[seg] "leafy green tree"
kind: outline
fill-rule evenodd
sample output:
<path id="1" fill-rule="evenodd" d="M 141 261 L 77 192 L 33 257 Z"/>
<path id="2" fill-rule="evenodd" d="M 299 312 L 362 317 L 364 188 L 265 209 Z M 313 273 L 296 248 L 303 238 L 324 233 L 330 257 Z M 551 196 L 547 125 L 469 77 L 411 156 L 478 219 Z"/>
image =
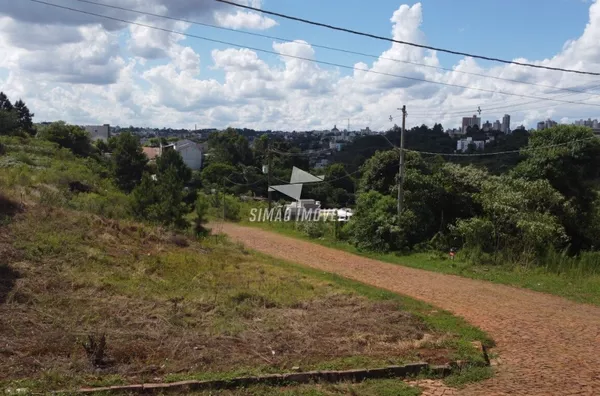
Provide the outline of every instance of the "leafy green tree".
<path id="1" fill-rule="evenodd" d="M 75 154 L 81 156 L 88 156 L 92 151 L 92 147 L 89 134 L 81 127 L 74 125 L 70 125 L 62 121 L 58 121 L 42 128 L 39 134 L 40 138 L 56 143 L 60 146 L 71 150 Z"/>
<path id="2" fill-rule="evenodd" d="M 354 194 L 355 190 L 355 182 L 354 177 L 350 176 L 342 164 L 338 163 L 335 163 L 328 166 L 325 170 L 326 181 L 335 189 L 341 189 L 345 191 L 349 194 Z"/>
<path id="3" fill-rule="evenodd" d="M 202 170 L 201 177 L 203 185 L 207 186 L 211 186 L 213 188 L 220 188 L 224 183 L 225 178 L 230 178 L 232 173 L 236 173 L 237 172 L 236 168 L 232 165 L 225 163 L 216 162 L 212 163 Z"/>
<path id="4" fill-rule="evenodd" d="M 253 162 L 252 153 L 247 139 L 232 128 L 229 128 L 224 131 L 212 133 L 209 137 L 208 141 L 211 155 L 215 162 L 221 162 L 236 165 L 240 164 L 247 165 L 251 165 Z"/>
<path id="5" fill-rule="evenodd" d="M 459 220 L 454 230 L 463 238 L 467 252 L 492 254 L 495 262 L 506 260 L 514 262 L 532 262 L 542 257 L 550 249 L 561 249 L 569 240 L 557 215 L 565 209 L 565 198 L 545 180 L 530 181 L 523 179 L 506 176 L 493 176 L 484 182 L 480 193 L 475 196 L 483 208 L 482 216 Z M 475 258 L 481 259 L 480 255 Z"/>
<path id="6" fill-rule="evenodd" d="M 144 153 L 138 139 L 133 135 L 129 133 L 121 133 L 117 138 L 115 142 L 115 148 L 112 153 L 113 171 L 115 179 L 117 184 L 123 191 L 130 192 L 139 184 L 148 163 L 148 159 Z"/>
<path id="7" fill-rule="evenodd" d="M 18 120 L 19 127 L 24 131 L 31 135 L 35 135 L 36 132 L 33 123 L 32 119 L 34 114 L 30 112 L 28 108 L 23 101 L 19 99 L 14 105 L 14 110 L 16 113 Z"/>
<path id="8" fill-rule="evenodd" d="M 110 149 L 108 145 L 104 140 L 100 139 L 95 142 L 96 149 L 97 148 L 101 154 L 109 153 L 110 151 Z"/>
<path id="9" fill-rule="evenodd" d="M 562 221 L 572 241 L 572 247 L 575 252 L 600 244 L 600 240 L 592 240 L 589 235 L 588 230 L 592 226 L 591 222 L 594 202 L 597 196 L 596 188 L 600 175 L 600 140 L 595 136 L 590 128 L 570 125 L 559 125 L 552 128 L 533 132 L 530 137 L 528 146 L 522 152 L 527 158 L 514 169 L 513 175 L 530 180 L 548 180 L 553 187 L 566 197 L 572 210 L 564 214 Z"/>
<path id="10" fill-rule="evenodd" d="M 357 201 L 356 212 L 348 226 L 348 232 L 352 243 L 360 250 L 377 251 L 386 252 L 391 250 L 396 251 L 406 250 L 409 247 L 408 242 L 410 230 L 415 227 L 417 220 L 414 214 L 409 210 L 404 211 L 399 222 L 396 211 L 396 200 L 390 196 L 383 195 L 376 191 L 370 191 L 359 195 Z"/>
<path id="11" fill-rule="evenodd" d="M 176 171 L 177 177 L 186 185 L 191 179 L 192 175 L 192 171 L 184 162 L 182 157 L 180 153 L 175 150 L 171 149 L 169 150 L 163 151 L 162 155 L 156 159 L 157 173 L 164 173 L 170 167 L 174 167 Z"/>
<path id="12" fill-rule="evenodd" d="M 378 152 L 366 162 L 362 168 L 362 177 L 360 183 L 360 191 L 377 191 L 383 194 L 389 194 L 393 192 L 396 187 L 399 168 L 399 150 L 389 150 Z M 405 161 L 406 169 L 413 168 L 421 172 L 426 170 L 427 166 L 419 154 L 410 152 L 405 153 Z"/>

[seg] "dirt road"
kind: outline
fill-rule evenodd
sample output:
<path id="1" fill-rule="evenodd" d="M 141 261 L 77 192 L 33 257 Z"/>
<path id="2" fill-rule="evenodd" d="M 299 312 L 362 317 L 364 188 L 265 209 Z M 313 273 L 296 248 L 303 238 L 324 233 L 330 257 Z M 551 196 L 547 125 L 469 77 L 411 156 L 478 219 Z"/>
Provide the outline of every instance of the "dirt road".
<path id="1" fill-rule="evenodd" d="M 223 229 L 232 239 L 243 243 L 250 248 L 270 255 L 329 272 L 426 301 L 463 317 L 473 324 L 488 332 L 498 344 L 495 350 L 500 356 L 500 363 L 495 378 L 467 387 L 460 394 L 489 396 L 498 395 L 600 395 L 600 307 L 579 304 L 557 297 L 517 288 L 399 266 L 357 256 L 311 243 L 252 228 L 225 223 Z"/>

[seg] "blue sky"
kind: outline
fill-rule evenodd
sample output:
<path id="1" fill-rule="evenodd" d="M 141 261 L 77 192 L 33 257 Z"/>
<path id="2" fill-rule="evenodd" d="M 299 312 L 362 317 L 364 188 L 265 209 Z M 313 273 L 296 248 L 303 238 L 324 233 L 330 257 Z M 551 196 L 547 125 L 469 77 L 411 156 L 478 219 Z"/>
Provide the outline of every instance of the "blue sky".
<path id="1" fill-rule="evenodd" d="M 422 29 L 428 38 L 426 44 L 437 47 L 508 59 L 523 57 L 534 60 L 539 60 L 551 57 L 559 52 L 567 40 L 575 39 L 580 36 L 589 18 L 589 3 L 582 0 L 490 0 L 481 1 L 460 0 L 422 0 L 423 18 Z M 389 37 L 391 29 L 390 17 L 400 4 L 412 5 L 418 2 L 401 2 L 394 0 L 379 0 L 367 2 L 363 0 L 332 1 L 312 0 L 295 1 L 289 0 L 266 0 L 262 8 L 329 24 Z M 348 48 L 354 51 L 377 55 L 387 49 L 390 43 L 352 35 L 273 16 L 280 23 L 264 34 L 285 38 L 305 40 L 312 43 L 341 48 Z M 271 40 L 237 34 L 201 27 L 193 27 L 190 32 L 208 37 L 271 50 Z M 316 48 L 317 59 L 326 61 L 352 65 L 359 61 L 369 61 L 369 58 L 332 52 Z M 194 39 L 188 39 L 187 43 L 208 59 L 213 48 L 226 47 L 210 44 Z M 454 55 L 439 53 L 438 57 L 444 67 L 452 67 L 460 57 Z M 489 62 L 481 62 L 482 66 L 494 64 Z"/>
<path id="2" fill-rule="evenodd" d="M 523 99 L 388 77 L 392 74 L 524 95 L 552 95 L 541 88 L 391 61 L 390 58 L 419 63 L 425 62 L 481 74 L 488 74 L 561 87 L 600 84 L 600 78 L 527 69 L 402 46 L 292 21 L 227 7 L 209 0 L 147 0 L 137 3 L 137 9 L 274 36 L 372 54 L 375 58 L 335 52 L 294 43 L 274 48 L 273 40 L 199 26 L 188 27 L 186 33 L 281 53 L 314 54 L 314 59 L 351 66 L 366 63 L 354 71 L 300 61 L 284 61 L 277 55 L 240 51 L 235 46 L 188 38 L 179 41 L 163 32 L 120 26 L 98 25 L 98 17 L 89 17 L 28 2 L 9 2 L 0 14 L 0 51 L 10 55 L 0 60 L 0 84 L 10 97 L 24 97 L 39 116 L 49 120 L 58 117 L 74 122 L 181 126 L 224 127 L 229 125 L 275 129 L 322 128 L 349 118 L 362 127 L 385 128 L 388 118 L 401 103 L 409 103 L 414 116 L 409 123 L 443 122 L 449 128 L 458 124 L 462 113 L 466 116 L 479 106 L 491 108 L 509 103 L 514 122 L 532 125 L 549 117 L 567 121 L 573 115 L 599 117 L 600 107 L 575 105 L 543 106 L 547 101 L 523 107 Z M 303 0 L 239 0 L 257 4 L 266 9 L 392 38 L 393 14 L 403 15 L 396 25 L 396 36 L 408 41 L 418 41 L 436 47 L 511 60 L 520 58 L 557 67 L 600 71 L 600 0 L 483 0 L 423 0 L 419 3 L 394 0 Z M 83 4 L 73 0 L 48 0 L 61 4 L 169 29 L 182 30 L 171 21 L 154 18 L 146 21 L 136 14 Z M 131 7 L 131 0 L 97 0 L 123 7 Z M 568 96 L 569 100 L 583 101 L 587 95 Z M 505 111 L 486 115 L 493 121 Z M 587 102 L 600 105 L 600 97 Z M 563 47 L 568 40 L 576 40 L 567 48 Z M 590 19 L 592 28 L 583 34 Z M 365 67 L 376 73 L 363 73 Z"/>

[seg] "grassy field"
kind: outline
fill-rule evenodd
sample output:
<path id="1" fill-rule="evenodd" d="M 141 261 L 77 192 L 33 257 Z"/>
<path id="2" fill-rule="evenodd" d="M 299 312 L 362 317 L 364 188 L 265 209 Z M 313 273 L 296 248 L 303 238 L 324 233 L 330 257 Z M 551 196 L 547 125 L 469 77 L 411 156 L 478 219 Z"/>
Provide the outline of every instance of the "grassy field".
<path id="1" fill-rule="evenodd" d="M 306 233 L 300 231 L 294 222 L 256 222 L 242 221 L 243 225 L 258 227 L 293 237 L 308 240 L 326 246 L 362 256 L 400 265 L 432 271 L 456 275 L 526 288 L 537 291 L 558 295 L 579 302 L 600 305 L 600 274 L 588 274 L 576 268 L 572 270 L 558 272 L 549 268 L 501 265 L 496 266 L 488 265 L 474 265 L 461 260 L 459 255 L 454 261 L 444 254 L 426 253 L 419 253 L 404 255 L 391 253 L 385 254 L 360 251 L 347 242 L 335 240 L 332 233 L 329 229 L 321 238 L 309 238 Z"/>
<path id="2" fill-rule="evenodd" d="M 286 372 L 297 366 L 303 370 L 377 367 L 423 360 L 438 364 L 460 359 L 480 363 L 482 358 L 468 342 L 480 341 L 487 345 L 493 344 L 484 333 L 453 316 L 416 301 L 341 278 L 245 251 L 243 247 L 212 237 L 200 243 L 179 235 L 133 222 L 109 220 L 92 214 L 39 205 L 23 211 L 4 211 L 13 219 L 1 229 L 0 248 L 4 261 L 1 266 L 0 316 L 7 319 L 0 322 L 0 386 L 52 390 L 87 385 L 98 386 L 147 381 L 177 381 L 187 379 L 217 379 L 254 374 Z M 90 337 L 100 344 L 102 335 L 106 336 L 106 348 L 89 348 Z"/>
<path id="3" fill-rule="evenodd" d="M 367 368 L 422 361 L 439 364 L 461 359 L 474 365 L 446 379 L 455 386 L 492 375 L 475 366 L 484 360 L 471 341 L 494 345 L 484 333 L 456 317 L 425 304 L 352 281 L 251 252 L 218 236 L 201 240 L 130 220 L 124 203 L 130 198 L 117 190 L 105 175 L 106 169 L 90 159 L 82 159 L 42 141 L 0 138 L 7 150 L 0 157 L 0 318 L 0 390 L 23 388 L 35 392 L 147 382 L 170 382 L 191 379 L 225 379 L 239 376 L 289 372 L 298 370 Z M 370 395 L 414 395 L 420 392 L 402 382 L 384 380 L 353 384 L 293 386 L 281 389 L 259 387 L 222 393 L 231 395 L 268 394 L 311 395 L 353 394 Z M 73 181 L 90 186 L 93 192 L 77 193 L 69 188 Z"/>

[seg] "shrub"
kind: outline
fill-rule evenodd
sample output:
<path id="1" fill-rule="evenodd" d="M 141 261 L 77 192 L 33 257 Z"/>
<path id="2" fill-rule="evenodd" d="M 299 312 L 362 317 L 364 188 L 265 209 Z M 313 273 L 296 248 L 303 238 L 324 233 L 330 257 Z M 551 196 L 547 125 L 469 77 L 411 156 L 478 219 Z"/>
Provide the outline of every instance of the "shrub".
<path id="1" fill-rule="evenodd" d="M 315 238 L 313 239 L 324 237 L 326 229 L 326 224 L 322 221 L 302 221 L 297 223 L 297 229 L 310 238 Z"/>
<path id="2" fill-rule="evenodd" d="M 0 142 L 0 155 L 4 155 L 6 152 L 6 148 L 4 144 Z"/>
<path id="3" fill-rule="evenodd" d="M 92 148 L 89 134 L 81 127 L 74 125 L 69 125 L 62 121 L 55 122 L 41 129 L 38 135 L 41 138 L 56 143 L 61 146 L 70 150 L 76 155 L 85 156 L 90 155 Z"/>
<path id="4" fill-rule="evenodd" d="M 224 197 L 225 211 L 225 219 L 232 221 L 240 221 L 241 204 L 236 198 L 232 196 L 227 195 Z"/>
<path id="5" fill-rule="evenodd" d="M 396 201 L 393 197 L 381 194 L 375 191 L 371 191 L 359 195 L 357 203 L 356 213 L 348 224 L 348 231 L 351 236 L 351 241 L 358 249 L 384 252 L 391 251 L 403 251 L 410 247 L 410 239 L 412 231 L 418 228 L 417 216 L 410 210 L 405 210 L 399 220 L 396 213 Z"/>
<path id="6" fill-rule="evenodd" d="M 205 195 L 200 195 L 197 199 L 195 203 L 195 211 L 196 217 L 194 220 L 194 233 L 199 237 L 204 237 L 208 235 L 209 231 L 205 226 L 210 205 L 208 200 Z"/>

